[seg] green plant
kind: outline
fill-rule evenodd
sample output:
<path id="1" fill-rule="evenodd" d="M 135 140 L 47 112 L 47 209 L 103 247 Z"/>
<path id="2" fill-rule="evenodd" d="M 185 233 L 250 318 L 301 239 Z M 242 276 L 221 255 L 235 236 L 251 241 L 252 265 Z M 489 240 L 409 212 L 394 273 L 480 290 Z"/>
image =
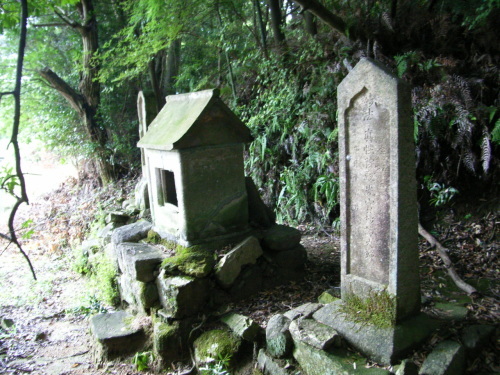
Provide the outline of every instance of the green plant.
<path id="1" fill-rule="evenodd" d="M 66 310 L 66 314 L 78 315 L 82 315 L 86 317 L 96 314 L 101 313 L 106 313 L 108 310 L 102 303 L 95 295 L 90 295 L 88 302 L 83 305 L 79 306 Z"/>
<path id="2" fill-rule="evenodd" d="M 440 184 L 432 180 L 432 176 L 426 176 L 424 179 L 425 185 L 431 195 L 429 202 L 432 205 L 439 207 L 444 205 L 450 202 L 459 192 L 458 190 L 450 186 L 446 187 L 444 184 Z"/>
<path id="3" fill-rule="evenodd" d="M 144 371 L 149 369 L 151 365 L 154 360 L 154 356 L 153 352 L 149 351 L 144 351 L 146 352 L 137 352 L 134 356 L 132 360 L 133 363 L 138 371 Z"/>
<path id="4" fill-rule="evenodd" d="M 218 360 L 206 364 L 202 367 L 200 367 L 200 375 L 230 375 L 230 372 L 228 370 L 231 357 L 230 355 L 222 356 L 219 355 Z"/>

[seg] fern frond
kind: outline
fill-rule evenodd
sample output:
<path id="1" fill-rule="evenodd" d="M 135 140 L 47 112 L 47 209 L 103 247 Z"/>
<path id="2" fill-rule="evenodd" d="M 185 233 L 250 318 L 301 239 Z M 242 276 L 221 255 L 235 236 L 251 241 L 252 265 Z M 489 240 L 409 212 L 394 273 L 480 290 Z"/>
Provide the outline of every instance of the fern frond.
<path id="1" fill-rule="evenodd" d="M 466 168 L 474 174 L 476 174 L 476 163 L 477 159 L 474 153 L 471 152 L 469 148 L 468 150 L 466 150 L 463 158 L 463 162 Z"/>
<path id="2" fill-rule="evenodd" d="M 485 131 L 483 133 L 483 138 L 481 144 L 481 158 L 483 170 L 486 175 L 488 172 L 491 159 L 491 146 L 489 138 L 488 133 L 489 132 Z"/>

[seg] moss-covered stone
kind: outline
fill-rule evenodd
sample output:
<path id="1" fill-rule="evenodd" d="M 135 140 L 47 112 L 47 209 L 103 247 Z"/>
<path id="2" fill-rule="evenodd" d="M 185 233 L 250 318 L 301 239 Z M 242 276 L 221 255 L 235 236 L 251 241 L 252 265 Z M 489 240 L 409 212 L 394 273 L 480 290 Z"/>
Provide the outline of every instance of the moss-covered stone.
<path id="1" fill-rule="evenodd" d="M 233 358 L 238 351 L 241 345 L 241 339 L 227 330 L 215 329 L 217 330 L 206 331 L 194 341 L 195 359 L 198 364 L 208 363 L 220 360 L 227 360 Z"/>
<path id="2" fill-rule="evenodd" d="M 377 327 L 386 328 L 395 326 L 396 322 L 396 301 L 395 297 L 385 290 L 380 292 L 372 292 L 366 299 L 355 294 L 350 294 L 343 298 L 344 303 L 340 305 L 340 310 L 354 321 L 360 323 L 364 323 L 371 324 Z"/>
<path id="3" fill-rule="evenodd" d="M 199 246 L 186 247 L 179 245 L 176 248 L 176 255 L 168 258 L 164 259 L 161 266 L 167 274 L 175 275 L 180 273 L 199 278 L 207 276 L 213 269 L 215 265 L 215 259 L 213 253 Z"/>
<path id="4" fill-rule="evenodd" d="M 153 349 L 156 355 L 160 356 L 166 362 L 177 360 L 182 357 L 182 349 L 179 325 L 178 321 L 171 324 L 168 324 L 157 320 L 154 325 L 153 338 Z"/>
<path id="5" fill-rule="evenodd" d="M 331 289 L 324 291 L 318 298 L 318 302 L 322 304 L 326 304 L 331 303 L 339 299 L 340 296 L 336 292 L 335 290 Z"/>

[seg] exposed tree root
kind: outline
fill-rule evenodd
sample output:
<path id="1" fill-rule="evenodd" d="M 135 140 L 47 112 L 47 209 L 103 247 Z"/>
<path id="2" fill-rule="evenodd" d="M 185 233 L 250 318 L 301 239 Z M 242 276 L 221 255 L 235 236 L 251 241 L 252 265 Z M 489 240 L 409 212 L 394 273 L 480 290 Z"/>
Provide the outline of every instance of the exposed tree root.
<path id="1" fill-rule="evenodd" d="M 428 241 L 432 247 L 435 247 L 439 254 L 449 275 L 457 287 L 464 291 L 470 295 L 474 294 L 478 295 L 479 294 L 477 290 L 469 284 L 464 281 L 457 273 L 455 269 L 451 260 L 448 255 L 448 249 L 443 246 L 439 241 L 427 231 L 423 227 L 419 222 L 418 229 L 418 233 Z"/>

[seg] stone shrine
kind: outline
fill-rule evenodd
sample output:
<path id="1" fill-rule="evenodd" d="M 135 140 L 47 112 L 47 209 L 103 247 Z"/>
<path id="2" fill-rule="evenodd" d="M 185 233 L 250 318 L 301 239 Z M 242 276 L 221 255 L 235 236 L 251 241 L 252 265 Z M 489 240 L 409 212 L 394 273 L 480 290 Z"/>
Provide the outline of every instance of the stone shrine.
<path id="1" fill-rule="evenodd" d="M 338 106 L 341 192 L 341 290 L 342 300 L 326 306 L 315 314 L 315 319 L 336 329 L 352 345 L 376 362 L 389 364 L 426 337 L 429 328 L 433 326 L 420 312 L 420 290 L 417 228 L 418 224 L 413 134 L 410 89 L 404 82 L 378 63 L 369 59 L 362 59 L 338 87 Z M 343 306 L 352 296 L 375 303 L 383 296 L 390 301 L 387 312 L 393 319 L 390 327 L 356 322 L 349 314 L 343 314 Z"/>
<path id="2" fill-rule="evenodd" d="M 238 237 L 249 232 L 248 204 L 244 173 L 243 154 L 244 144 L 251 141 L 252 137 L 249 130 L 229 108 L 219 98 L 218 90 L 206 90 L 193 93 L 168 96 L 165 105 L 137 145 L 144 151 L 148 180 L 151 211 L 155 230 L 164 238 L 168 238 L 186 246 Z"/>

